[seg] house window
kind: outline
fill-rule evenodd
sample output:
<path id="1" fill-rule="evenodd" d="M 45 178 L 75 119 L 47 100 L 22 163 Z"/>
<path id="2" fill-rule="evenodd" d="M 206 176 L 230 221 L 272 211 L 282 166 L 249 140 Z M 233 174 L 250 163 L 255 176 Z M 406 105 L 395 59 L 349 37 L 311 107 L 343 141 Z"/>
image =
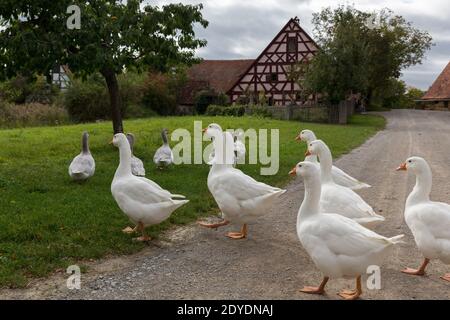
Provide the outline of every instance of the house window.
<path id="1" fill-rule="evenodd" d="M 287 41 L 287 49 L 288 53 L 296 53 L 297 51 L 297 38 L 295 37 L 289 37 Z"/>
<path id="2" fill-rule="evenodd" d="M 269 73 L 271 74 L 267 74 L 266 77 L 266 81 L 269 82 L 277 82 L 278 80 L 278 74 L 276 73 Z"/>

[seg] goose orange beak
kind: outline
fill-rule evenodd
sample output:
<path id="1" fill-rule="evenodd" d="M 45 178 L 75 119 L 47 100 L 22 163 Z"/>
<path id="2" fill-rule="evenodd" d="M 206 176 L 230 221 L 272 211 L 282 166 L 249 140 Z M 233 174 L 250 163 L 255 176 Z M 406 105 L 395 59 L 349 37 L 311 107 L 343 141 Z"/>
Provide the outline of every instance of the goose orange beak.
<path id="1" fill-rule="evenodd" d="M 205 129 L 202 129 L 202 133 L 205 133 L 207 130 L 207 128 L 203 128 Z"/>
<path id="2" fill-rule="evenodd" d="M 302 141 L 301 136 L 299 135 L 297 136 L 296 136 L 295 140 L 298 141 Z"/>
<path id="3" fill-rule="evenodd" d="M 402 163 L 396 170 L 397 171 L 405 171 L 407 170 L 406 163 L 407 162 Z"/>
<path id="4" fill-rule="evenodd" d="M 309 156 L 312 155 L 310 151 L 309 152 L 309 148 L 305 153 L 305 156 Z"/>
<path id="5" fill-rule="evenodd" d="M 113 140 L 112 139 L 109 143 L 111 146 L 113 144 Z"/>
<path id="6" fill-rule="evenodd" d="M 294 176 L 296 175 L 296 167 L 294 167 L 289 173 L 289 175 Z"/>

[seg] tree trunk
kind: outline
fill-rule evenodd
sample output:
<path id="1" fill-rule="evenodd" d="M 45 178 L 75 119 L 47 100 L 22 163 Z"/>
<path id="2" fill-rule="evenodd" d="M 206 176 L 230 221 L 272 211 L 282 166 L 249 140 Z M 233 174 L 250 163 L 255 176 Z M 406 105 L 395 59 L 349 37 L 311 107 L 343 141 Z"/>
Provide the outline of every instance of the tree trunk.
<path id="1" fill-rule="evenodd" d="M 372 88 L 369 88 L 367 92 L 366 101 L 366 109 L 372 107 L 373 90 Z"/>
<path id="2" fill-rule="evenodd" d="M 119 92 L 119 88 L 117 78 L 115 72 L 110 69 L 106 68 L 101 71 L 101 73 L 104 77 L 106 81 L 109 93 L 110 101 L 111 118 L 113 123 L 113 128 L 114 134 L 119 133 L 123 133 L 123 127 L 121 111 L 121 101 Z"/>

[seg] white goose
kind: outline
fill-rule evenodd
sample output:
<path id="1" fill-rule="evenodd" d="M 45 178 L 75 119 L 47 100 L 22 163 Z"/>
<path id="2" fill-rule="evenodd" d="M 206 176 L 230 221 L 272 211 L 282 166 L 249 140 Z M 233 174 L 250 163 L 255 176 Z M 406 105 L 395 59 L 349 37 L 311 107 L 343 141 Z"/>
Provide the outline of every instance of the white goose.
<path id="1" fill-rule="evenodd" d="M 238 129 L 234 132 L 233 136 L 234 138 L 235 158 L 235 164 L 245 163 L 246 148 L 244 140 L 244 133 L 243 129 Z"/>
<path id="2" fill-rule="evenodd" d="M 406 170 L 410 171 L 416 175 L 416 182 L 412 191 L 406 201 L 404 214 L 406 222 L 412 233 L 419 250 L 424 255 L 424 260 L 421 266 L 417 269 L 407 268 L 401 272 L 412 275 L 424 275 L 426 267 L 431 259 L 437 259 L 446 264 L 450 264 L 450 205 L 446 203 L 430 201 L 430 196 L 432 185 L 432 172 L 427 162 L 422 157 L 410 157 L 396 170 Z M 440 278 L 450 282 L 450 272 Z"/>
<path id="3" fill-rule="evenodd" d="M 331 173 L 332 167 L 332 155 L 327 145 L 322 140 L 316 140 L 308 144 L 308 151 L 306 152 L 306 156 L 315 155 L 319 157 L 322 188 L 320 202 L 321 212 L 332 212 L 337 213 L 352 219 L 359 223 L 367 226 L 385 220 L 383 217 L 375 213 L 372 207 L 365 202 L 361 197 L 352 190 L 346 187 L 336 184 Z"/>
<path id="4" fill-rule="evenodd" d="M 111 185 L 111 191 L 113 196 L 119 207 L 129 218 L 136 226 L 134 229 L 127 227 L 122 231 L 129 233 L 136 231 L 141 232 L 142 236 L 136 239 L 139 241 L 148 241 L 151 239 L 145 233 L 145 228 L 152 225 L 158 224 L 167 219 L 171 214 L 175 210 L 188 202 L 190 200 L 177 200 L 173 198 L 185 198 L 184 196 L 172 194 L 168 191 L 163 189 L 156 183 L 146 178 L 134 176 L 131 171 L 131 149 L 125 134 L 119 133 L 113 136 L 112 144 L 119 148 L 120 156 L 120 162 Z"/>
<path id="5" fill-rule="evenodd" d="M 231 232 L 226 235 L 230 238 L 235 239 L 247 238 L 247 224 L 258 219 L 261 216 L 267 213 L 272 204 L 285 190 L 273 187 L 257 181 L 245 174 L 241 171 L 233 167 L 234 159 L 234 147 L 232 135 L 228 132 L 223 133 L 221 127 L 217 124 L 211 124 L 203 130 L 209 137 L 213 137 L 214 148 L 215 152 L 215 160 L 209 173 L 207 182 L 209 190 L 213 196 L 223 214 L 224 221 L 216 224 L 210 224 L 199 222 L 200 225 L 210 228 L 216 228 L 227 224 L 230 222 L 242 224 L 241 232 Z"/>
<path id="6" fill-rule="evenodd" d="M 68 171 L 71 178 L 76 181 L 82 181 L 87 179 L 93 176 L 95 172 L 95 161 L 89 149 L 88 138 L 89 140 L 89 135 L 87 132 L 83 132 L 82 137 L 82 149 L 81 153 L 74 158 L 71 163 Z"/>
<path id="7" fill-rule="evenodd" d="M 169 145 L 168 138 L 168 131 L 167 129 L 163 129 L 161 133 L 161 136 L 163 141 L 163 145 L 159 148 L 157 150 L 154 155 L 154 162 L 157 166 L 157 167 L 161 169 L 162 168 L 168 166 L 173 163 L 174 159 L 173 153 Z"/>
<path id="8" fill-rule="evenodd" d="M 344 172 L 344 171 L 333 165 L 332 168 L 332 175 L 334 182 L 338 184 L 349 188 L 353 190 L 357 190 L 365 188 L 370 188 L 371 186 L 358 180 Z M 317 139 L 313 131 L 309 130 L 302 130 L 295 140 L 301 141 L 305 141 L 307 145 L 311 142 L 317 140 Z M 319 167 L 319 163 L 316 155 L 312 155 L 305 157 L 305 161 L 308 161 L 314 163 Z"/>
<path id="9" fill-rule="evenodd" d="M 145 169 L 142 160 L 136 157 L 133 152 L 134 150 L 135 136 L 131 133 L 127 133 L 126 136 L 130 145 L 132 157 L 131 155 L 131 166 L 132 174 L 136 176 L 145 176 Z"/>
<path id="10" fill-rule="evenodd" d="M 339 295 L 345 299 L 356 299 L 362 294 L 361 275 L 366 274 L 368 266 L 375 265 L 380 266 L 394 244 L 398 243 L 403 235 L 387 238 L 376 233 L 360 225 L 353 220 L 336 213 L 332 210 L 322 213 L 319 208 L 319 201 L 321 197 L 321 190 L 320 171 L 312 162 L 300 162 L 289 174 L 302 176 L 305 187 L 305 196 L 297 215 L 297 233 L 300 241 L 317 267 L 325 275 L 319 287 L 304 287 L 301 292 L 312 294 L 323 294 L 327 281 L 331 278 L 356 278 L 356 290 L 340 290 Z"/>

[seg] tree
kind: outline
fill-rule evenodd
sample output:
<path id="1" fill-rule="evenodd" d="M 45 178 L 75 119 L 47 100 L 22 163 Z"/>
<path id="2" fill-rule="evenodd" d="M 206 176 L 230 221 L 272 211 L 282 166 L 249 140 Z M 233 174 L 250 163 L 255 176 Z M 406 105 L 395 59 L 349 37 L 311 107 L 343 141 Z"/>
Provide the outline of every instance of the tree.
<path id="1" fill-rule="evenodd" d="M 422 62 L 425 52 L 432 46 L 431 37 L 427 32 L 416 29 L 401 16 L 394 15 L 392 11 L 385 9 L 375 13 L 363 12 L 351 6 L 340 6 L 335 9 L 327 8 L 313 15 L 314 34 L 320 49 L 316 55 L 309 64 L 302 63 L 294 69 L 293 77 L 298 82 L 310 93 L 321 93 L 332 103 L 345 99 L 350 93 L 359 93 L 371 104 L 374 92 L 380 92 L 391 84 L 391 79 L 398 79 L 403 69 Z"/>
<path id="2" fill-rule="evenodd" d="M 206 41 L 195 37 L 194 27 L 197 23 L 206 29 L 208 22 L 201 15 L 202 5 L 193 5 L 171 4 L 162 7 L 143 5 L 143 0 L 114 1 L 102 0 L 91 1 L 63 0 L 57 1 L 33 0 L 0 1 L 0 62 L 0 78 L 8 78 L 20 74 L 26 75 L 38 73 L 47 75 L 55 65 L 67 64 L 73 73 L 84 78 L 98 71 L 104 78 L 108 88 L 114 133 L 123 132 L 120 97 L 117 76 L 127 70 L 145 71 L 149 69 L 165 72 L 181 64 L 189 65 L 197 61 L 195 57 L 195 50 L 206 45 Z M 69 29 L 67 23 L 73 13 L 67 13 L 69 5 L 76 5 L 80 10 L 81 25 L 79 29 Z"/>

